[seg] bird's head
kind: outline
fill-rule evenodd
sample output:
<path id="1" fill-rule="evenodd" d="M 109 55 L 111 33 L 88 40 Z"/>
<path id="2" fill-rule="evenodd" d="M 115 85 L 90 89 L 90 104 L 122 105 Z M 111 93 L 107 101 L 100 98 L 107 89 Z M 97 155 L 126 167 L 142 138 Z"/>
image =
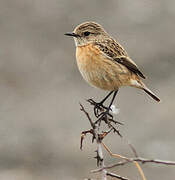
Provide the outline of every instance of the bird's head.
<path id="1" fill-rule="evenodd" d="M 105 32 L 105 31 L 102 26 L 97 23 L 93 22 L 87 22 L 83 23 L 77 26 L 72 33 L 65 33 L 65 35 L 74 37 L 75 42 L 76 46 L 81 46 L 89 44 L 101 39 L 105 39 L 103 38 L 109 35 Z"/>

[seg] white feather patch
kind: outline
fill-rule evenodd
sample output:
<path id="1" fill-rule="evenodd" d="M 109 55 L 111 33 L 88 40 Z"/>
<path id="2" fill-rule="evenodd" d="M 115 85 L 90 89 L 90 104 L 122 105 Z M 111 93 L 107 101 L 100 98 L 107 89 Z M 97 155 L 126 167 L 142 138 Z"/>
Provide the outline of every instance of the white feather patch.
<path id="1" fill-rule="evenodd" d="M 115 105 L 111 105 L 110 109 L 111 107 L 111 112 L 114 114 L 119 114 L 120 110 L 121 109 L 116 108 L 116 106 Z"/>
<path id="2" fill-rule="evenodd" d="M 141 87 L 141 84 L 136 80 L 131 79 L 130 83 L 131 81 L 131 85 L 138 87 Z"/>

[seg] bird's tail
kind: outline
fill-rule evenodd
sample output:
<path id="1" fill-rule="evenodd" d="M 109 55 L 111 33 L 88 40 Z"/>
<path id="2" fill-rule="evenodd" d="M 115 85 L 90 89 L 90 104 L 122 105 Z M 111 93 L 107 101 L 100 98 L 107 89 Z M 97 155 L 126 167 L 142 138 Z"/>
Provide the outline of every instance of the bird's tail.
<path id="1" fill-rule="evenodd" d="M 140 79 L 136 79 L 138 80 L 131 80 L 131 86 L 134 86 L 135 87 L 143 90 L 150 96 L 155 100 L 158 102 L 160 102 L 161 101 L 159 97 L 157 96 L 148 88 L 147 87 Z"/>
<path id="2" fill-rule="evenodd" d="M 143 90 L 155 100 L 158 102 L 160 102 L 160 98 L 154 94 L 151 90 L 146 87 L 144 87 Z"/>

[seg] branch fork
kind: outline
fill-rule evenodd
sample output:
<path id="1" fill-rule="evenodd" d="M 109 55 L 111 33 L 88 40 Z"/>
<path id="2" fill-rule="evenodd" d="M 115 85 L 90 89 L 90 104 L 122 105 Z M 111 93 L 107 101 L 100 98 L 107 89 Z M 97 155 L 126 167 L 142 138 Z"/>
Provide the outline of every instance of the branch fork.
<path id="1" fill-rule="evenodd" d="M 91 129 L 84 131 L 81 134 L 80 147 L 81 151 L 83 147 L 83 142 L 87 134 L 91 134 L 92 136 L 92 143 L 95 141 L 97 145 L 96 155 L 95 158 L 97 162 L 98 169 L 93 170 L 90 172 L 94 173 L 101 172 L 101 180 L 107 180 L 107 176 L 122 180 L 130 180 L 126 177 L 123 177 L 119 175 L 109 172 L 108 171 L 108 170 L 118 166 L 122 166 L 131 163 L 135 164 L 142 178 L 142 180 L 146 180 L 146 178 L 141 167 L 139 163 L 143 164 L 148 163 L 153 163 L 167 165 L 175 165 L 175 161 L 167 161 L 156 159 L 149 159 L 143 158 L 138 156 L 136 149 L 130 144 L 128 144 L 130 149 L 131 149 L 135 157 L 134 158 L 130 158 L 117 154 L 112 153 L 110 149 L 103 143 L 104 138 L 109 134 L 113 132 L 113 133 L 117 133 L 121 138 L 122 136 L 120 132 L 115 126 L 116 125 L 123 125 L 123 124 L 119 122 L 114 120 L 112 115 L 107 110 L 105 114 L 104 114 L 106 107 L 102 104 L 97 103 L 91 99 L 87 100 L 90 104 L 94 106 L 94 114 L 97 119 L 98 120 L 93 121 L 91 118 L 89 114 L 85 109 L 81 103 L 80 106 L 80 110 L 85 113 L 86 116 L 91 126 Z M 121 158 L 123 160 L 111 165 L 105 166 L 103 153 L 103 149 L 102 146 L 109 153 L 111 157 L 117 158 Z M 102 129 L 102 121 L 108 128 L 108 130 L 104 132 L 104 131 L 100 130 Z"/>

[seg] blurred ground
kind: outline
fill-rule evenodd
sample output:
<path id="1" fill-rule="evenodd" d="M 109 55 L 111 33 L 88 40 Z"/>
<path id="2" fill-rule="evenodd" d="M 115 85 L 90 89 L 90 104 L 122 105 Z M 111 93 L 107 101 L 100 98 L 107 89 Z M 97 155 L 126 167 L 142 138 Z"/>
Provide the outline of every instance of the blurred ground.
<path id="1" fill-rule="evenodd" d="M 174 119 L 175 77 L 174 69 L 175 65 L 175 38 L 174 34 L 175 26 L 175 1 L 131 0 L 120 1 L 116 0 L 91 0 L 87 1 L 77 0 L 72 1 L 64 0 L 0 0 L 0 7 L 0 123 L 0 179 L 9 180 L 37 180 L 44 179 L 81 180 L 90 176 L 89 171 L 95 167 L 94 153 L 95 147 L 87 140 L 82 153 L 79 149 L 80 132 L 88 128 L 89 124 L 85 117 L 79 110 L 79 102 L 86 104 L 84 100 L 92 96 L 99 100 L 107 93 L 93 88 L 86 84 L 80 75 L 76 66 L 74 43 L 72 39 L 64 36 L 64 32 L 71 31 L 78 24 L 88 20 L 93 20 L 103 25 L 106 30 L 122 44 L 143 72 L 149 77 L 145 82 L 164 101 L 159 105 L 142 92 L 133 88 L 123 88 L 119 93 L 116 104 L 120 111 L 117 119 L 125 123 L 125 127 L 121 127 L 122 133 L 133 143 L 140 155 L 150 158 L 157 158 L 175 161 L 174 147 L 175 149 L 174 132 L 175 123 Z M 146 164 L 143 168 L 147 178 L 157 180 L 161 179 L 174 180 L 175 174 L 174 167 L 151 165 Z M 105 142 L 110 146 L 113 152 L 131 156 L 131 153 L 126 144 L 117 137 L 108 137 Z M 116 169 L 117 173 L 135 179 L 140 179 L 137 171 L 131 165 Z M 115 162 L 107 156 L 106 163 Z"/>

